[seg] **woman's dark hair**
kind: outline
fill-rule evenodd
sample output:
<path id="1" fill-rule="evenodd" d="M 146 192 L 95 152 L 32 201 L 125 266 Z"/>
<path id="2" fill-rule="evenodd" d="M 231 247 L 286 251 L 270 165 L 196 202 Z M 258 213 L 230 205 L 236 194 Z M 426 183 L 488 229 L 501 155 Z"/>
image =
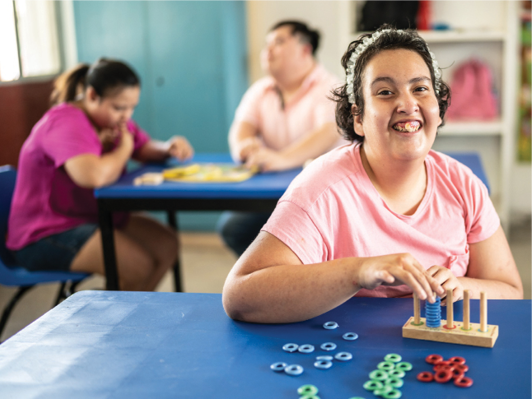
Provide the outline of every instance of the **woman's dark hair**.
<path id="1" fill-rule="evenodd" d="M 101 58 L 95 62 L 92 66 L 87 64 L 81 64 L 62 74 L 54 81 L 54 89 L 51 96 L 51 105 L 56 105 L 63 102 L 69 102 L 73 101 L 89 86 L 93 87 L 96 93 L 102 98 L 108 96 L 111 91 L 115 91 L 125 87 L 140 86 L 140 79 L 131 67 L 120 61 Z"/>
<path id="2" fill-rule="evenodd" d="M 317 50 L 319 45 L 320 35 L 319 31 L 315 30 L 311 30 L 305 23 L 299 21 L 293 20 L 285 20 L 279 22 L 273 26 L 270 30 L 270 32 L 284 26 L 287 26 L 291 27 L 291 32 L 292 36 L 299 35 L 301 42 L 310 44 L 312 48 L 312 55 L 314 56 Z"/>
<path id="3" fill-rule="evenodd" d="M 347 85 L 344 85 L 333 91 L 332 98 L 336 103 L 336 122 L 346 140 L 362 142 L 364 138 L 354 132 L 354 116 L 364 116 L 364 104 L 362 80 L 365 68 L 370 60 L 379 53 L 386 50 L 404 49 L 414 51 L 420 55 L 426 64 L 430 72 L 433 88 L 438 101 L 442 123 L 447 109 L 450 104 L 451 94 L 448 85 L 440 79 L 439 84 L 439 92 L 436 92 L 436 82 L 431 54 L 426 42 L 414 30 L 406 30 L 400 31 L 388 24 L 384 24 L 376 31 L 391 30 L 381 34 L 358 58 L 355 65 L 353 87 L 356 109 L 354 113 L 347 92 Z M 341 63 L 347 74 L 348 63 L 352 54 L 363 42 L 364 38 L 371 38 L 372 33 L 368 33 L 361 36 L 357 40 L 350 43 L 346 52 L 342 58 Z"/>

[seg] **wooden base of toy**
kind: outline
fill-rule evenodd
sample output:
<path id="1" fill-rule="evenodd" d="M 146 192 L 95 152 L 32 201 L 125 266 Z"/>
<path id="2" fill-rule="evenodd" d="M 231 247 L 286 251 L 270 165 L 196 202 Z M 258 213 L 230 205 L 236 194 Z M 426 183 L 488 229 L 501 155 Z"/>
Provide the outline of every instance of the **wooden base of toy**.
<path id="1" fill-rule="evenodd" d="M 414 325 L 414 317 L 411 317 L 405 324 L 402 329 L 402 333 L 403 337 L 408 338 L 433 341 L 457 344 L 492 348 L 498 337 L 499 329 L 497 325 L 487 325 L 487 332 L 480 332 L 480 323 L 470 323 L 470 329 L 466 331 L 462 329 L 464 323 L 460 322 L 454 322 L 455 329 L 445 329 L 446 321 L 441 319 L 441 327 L 435 328 L 431 328 L 427 327 L 425 318 L 420 318 L 422 325 Z"/>

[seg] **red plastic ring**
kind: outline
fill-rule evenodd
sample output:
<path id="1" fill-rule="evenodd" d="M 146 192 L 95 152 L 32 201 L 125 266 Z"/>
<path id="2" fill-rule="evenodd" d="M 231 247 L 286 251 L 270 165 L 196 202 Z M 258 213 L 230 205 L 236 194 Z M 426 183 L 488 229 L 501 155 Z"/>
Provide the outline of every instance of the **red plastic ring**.
<path id="1" fill-rule="evenodd" d="M 453 378 L 455 380 L 463 378 L 465 373 L 464 372 L 456 368 L 452 370 Z"/>
<path id="2" fill-rule="evenodd" d="M 469 367 L 465 364 L 455 364 L 453 367 L 457 370 L 463 371 L 464 373 L 468 371 Z"/>
<path id="3" fill-rule="evenodd" d="M 451 365 L 446 365 L 438 364 L 433 367 L 434 372 L 437 372 L 443 370 L 447 370 L 452 372 L 455 368 L 455 367 Z"/>
<path id="4" fill-rule="evenodd" d="M 451 380 L 453 376 L 452 371 L 450 370 L 441 370 L 435 373 L 434 380 L 439 383 L 445 383 Z"/>
<path id="5" fill-rule="evenodd" d="M 427 356 L 426 359 L 425 359 L 427 363 L 431 364 L 435 364 L 443 360 L 443 357 L 439 355 L 435 354 L 434 354 Z"/>
<path id="6" fill-rule="evenodd" d="M 433 381 L 434 377 L 434 376 L 431 372 L 425 371 L 423 372 L 422 372 L 417 375 L 417 379 L 422 382 L 429 382 Z"/>
<path id="7" fill-rule="evenodd" d="M 473 381 L 471 378 L 467 377 L 463 377 L 460 379 L 456 379 L 454 382 L 455 385 L 462 388 L 467 388 L 472 386 L 473 385 Z"/>
<path id="8" fill-rule="evenodd" d="M 463 364 L 467 363 L 466 362 L 465 358 L 457 356 L 456 356 L 449 358 L 449 362 L 463 365 Z"/>

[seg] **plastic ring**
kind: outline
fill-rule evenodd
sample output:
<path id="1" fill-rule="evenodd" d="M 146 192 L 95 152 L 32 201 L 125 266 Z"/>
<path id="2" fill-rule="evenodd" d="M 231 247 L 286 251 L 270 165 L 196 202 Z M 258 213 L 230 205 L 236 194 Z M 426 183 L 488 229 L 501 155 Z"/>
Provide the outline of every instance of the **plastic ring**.
<path id="1" fill-rule="evenodd" d="M 403 386 L 404 382 L 402 379 L 394 377 L 391 377 L 384 381 L 385 386 L 386 385 L 389 385 L 393 387 L 394 388 L 400 388 Z"/>
<path id="2" fill-rule="evenodd" d="M 391 386 L 385 385 L 384 384 L 383 388 L 377 389 L 373 391 L 373 394 L 377 396 L 383 396 L 394 389 Z"/>
<path id="3" fill-rule="evenodd" d="M 472 386 L 473 385 L 473 381 L 471 378 L 467 377 L 463 377 L 460 379 L 456 379 L 454 382 L 455 385 L 462 388 L 467 388 Z"/>
<path id="4" fill-rule="evenodd" d="M 319 369 L 329 369 L 333 365 L 332 361 L 328 360 L 319 360 L 314 363 L 314 366 Z"/>
<path id="5" fill-rule="evenodd" d="M 453 372 L 455 368 L 453 366 L 447 365 L 437 365 L 433 367 L 433 371 L 437 373 L 438 372 L 444 370 L 448 370 L 452 372 Z"/>
<path id="6" fill-rule="evenodd" d="M 389 377 L 395 378 L 399 378 L 401 379 L 405 377 L 405 373 L 403 370 L 393 369 L 395 370 L 390 370 L 388 373 Z"/>
<path id="7" fill-rule="evenodd" d="M 431 372 L 425 371 L 423 372 L 422 372 L 417 375 L 417 379 L 422 382 L 430 382 L 434 380 L 434 376 Z"/>
<path id="8" fill-rule="evenodd" d="M 334 359 L 333 356 L 325 355 L 323 356 L 318 356 L 317 355 L 316 360 L 320 360 L 331 361 Z"/>
<path id="9" fill-rule="evenodd" d="M 469 369 L 469 367 L 465 364 L 458 364 L 454 365 L 455 370 L 459 370 L 464 372 L 464 373 L 468 371 Z"/>
<path id="10" fill-rule="evenodd" d="M 348 361 L 352 359 L 352 354 L 348 352 L 340 352 L 335 355 L 335 359 L 342 361 Z"/>
<path id="11" fill-rule="evenodd" d="M 295 364 L 294 365 L 290 365 L 288 366 L 284 369 L 285 373 L 290 374 L 288 375 L 296 376 L 302 374 L 304 370 L 302 366 Z"/>
<path id="12" fill-rule="evenodd" d="M 335 329 L 339 327 L 338 323 L 337 323 L 333 321 L 329 321 L 329 322 L 324 323 L 323 327 L 326 329 Z"/>
<path id="13" fill-rule="evenodd" d="M 425 359 L 427 363 L 432 364 L 436 364 L 439 362 L 443 361 L 443 357 L 439 355 L 435 354 L 434 354 L 427 356 L 426 359 Z"/>
<path id="14" fill-rule="evenodd" d="M 282 371 L 286 368 L 287 364 L 283 362 L 278 362 L 276 363 L 275 363 L 270 366 L 271 370 L 278 372 Z"/>
<path id="15" fill-rule="evenodd" d="M 288 343 L 283 346 L 282 349 L 287 352 L 293 352 L 297 351 L 299 346 L 296 344 L 292 343 Z"/>
<path id="16" fill-rule="evenodd" d="M 299 346 L 298 351 L 302 353 L 312 353 L 314 350 L 315 349 L 313 345 L 308 344 L 304 344 L 304 345 Z"/>
<path id="17" fill-rule="evenodd" d="M 448 361 L 451 363 L 459 364 L 462 365 L 466 363 L 466 362 L 465 358 L 457 356 L 453 357 L 451 357 Z"/>
<path id="18" fill-rule="evenodd" d="M 370 379 L 372 380 L 383 381 L 389 378 L 389 377 L 388 373 L 382 370 L 373 370 L 369 375 Z"/>
<path id="19" fill-rule="evenodd" d="M 320 399 L 320 397 L 316 395 L 305 395 L 303 396 L 302 396 L 298 399 Z"/>
<path id="20" fill-rule="evenodd" d="M 334 343 L 330 342 L 326 342 L 321 345 L 320 348 L 325 351 L 331 351 L 336 349 L 337 347 L 338 346 Z"/>
<path id="21" fill-rule="evenodd" d="M 375 380 L 372 379 L 363 384 L 364 389 L 371 391 L 373 391 L 377 389 L 382 389 L 384 386 L 382 382 Z"/>
<path id="22" fill-rule="evenodd" d="M 391 362 L 383 361 L 385 362 L 380 362 L 377 366 L 377 368 L 385 371 L 389 371 L 394 369 L 395 368 L 395 364 Z"/>
<path id="23" fill-rule="evenodd" d="M 408 362 L 400 362 L 395 365 L 396 369 L 398 369 L 404 371 L 408 371 L 412 370 L 412 364 Z"/>
<path id="24" fill-rule="evenodd" d="M 465 374 L 464 372 L 456 368 L 452 370 L 453 379 L 455 380 L 463 378 Z"/>
<path id="25" fill-rule="evenodd" d="M 402 359 L 403 358 L 399 355 L 397 354 L 387 354 L 384 358 L 385 361 L 388 362 L 397 363 L 401 361 Z"/>
<path id="26" fill-rule="evenodd" d="M 396 389 L 393 389 L 383 395 L 382 396 L 386 399 L 397 399 L 401 397 L 402 395 L 401 391 L 400 391 Z"/>
<path id="27" fill-rule="evenodd" d="M 434 380 L 439 383 L 445 383 L 451 380 L 453 375 L 451 370 L 441 370 L 435 373 Z"/>
<path id="28" fill-rule="evenodd" d="M 318 391 L 317 387 L 313 385 L 308 384 L 300 387 L 299 387 L 297 391 L 299 395 L 307 396 L 312 395 L 314 395 L 318 393 Z"/>
<path id="29" fill-rule="evenodd" d="M 342 337 L 344 340 L 348 340 L 350 341 L 358 339 L 358 334 L 351 332 L 347 332 L 349 333 L 345 333 Z"/>

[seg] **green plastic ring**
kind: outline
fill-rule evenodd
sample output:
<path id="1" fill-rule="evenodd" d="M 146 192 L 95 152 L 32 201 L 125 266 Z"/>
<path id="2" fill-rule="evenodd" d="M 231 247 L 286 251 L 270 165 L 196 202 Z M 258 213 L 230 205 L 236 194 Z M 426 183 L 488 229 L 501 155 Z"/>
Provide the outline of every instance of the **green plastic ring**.
<path id="1" fill-rule="evenodd" d="M 381 389 L 385 386 L 384 385 L 382 382 L 375 380 L 371 380 L 366 382 L 365 382 L 363 386 L 365 390 L 373 391 L 377 389 Z"/>
<path id="2" fill-rule="evenodd" d="M 351 399 L 365 399 L 361 397 L 351 397 L 353 398 L 348 398 Z"/>
<path id="3" fill-rule="evenodd" d="M 374 395 L 379 396 L 383 396 L 390 392 L 394 390 L 394 388 L 388 385 L 384 385 L 384 387 L 373 391 Z"/>
<path id="4" fill-rule="evenodd" d="M 396 364 L 395 368 L 404 371 L 409 371 L 413 368 L 411 363 L 407 362 L 401 362 Z"/>
<path id="5" fill-rule="evenodd" d="M 401 379 L 401 378 L 405 377 L 405 372 L 402 370 L 395 368 L 397 369 L 392 370 L 388 372 L 389 377 L 393 378 L 397 378 Z"/>
<path id="6" fill-rule="evenodd" d="M 373 370 L 369 375 L 370 379 L 379 381 L 383 381 L 389 378 L 388 374 L 386 371 L 382 370 Z"/>
<path id="7" fill-rule="evenodd" d="M 317 387 L 313 385 L 308 384 L 300 387 L 299 387 L 297 391 L 299 395 L 308 396 L 316 395 L 318 392 L 318 391 Z"/>
<path id="8" fill-rule="evenodd" d="M 395 368 L 395 364 L 391 362 L 385 361 L 384 362 L 380 362 L 377 366 L 377 368 L 381 370 L 388 371 L 392 370 Z"/>
<path id="9" fill-rule="evenodd" d="M 388 362 L 397 363 L 401 361 L 402 359 L 403 358 L 399 355 L 397 354 L 387 354 L 384 358 L 385 361 Z"/>
<path id="10" fill-rule="evenodd" d="M 401 391 L 400 391 L 396 389 L 393 389 L 382 395 L 385 399 L 396 399 L 401 398 L 402 394 Z"/>
<path id="11" fill-rule="evenodd" d="M 400 388 L 403 386 L 404 382 L 402 379 L 394 377 L 391 377 L 384 381 L 385 386 L 386 385 L 389 385 L 393 387 L 394 388 Z"/>
<path id="12" fill-rule="evenodd" d="M 302 396 L 298 399 L 320 399 L 320 397 L 315 395 L 305 395 L 303 396 Z"/>

